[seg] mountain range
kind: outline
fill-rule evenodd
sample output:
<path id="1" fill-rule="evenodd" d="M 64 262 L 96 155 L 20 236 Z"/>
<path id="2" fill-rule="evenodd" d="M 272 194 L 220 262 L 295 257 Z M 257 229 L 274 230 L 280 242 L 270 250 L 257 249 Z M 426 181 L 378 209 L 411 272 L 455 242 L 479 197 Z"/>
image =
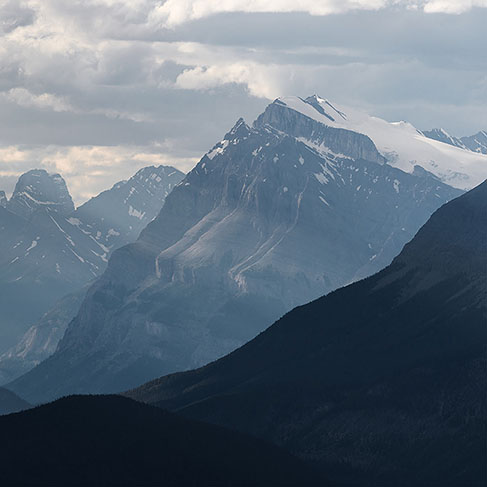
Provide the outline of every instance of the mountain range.
<path id="1" fill-rule="evenodd" d="M 487 483 L 486 457 L 487 405 L 486 394 L 487 292 L 487 181 L 440 208 L 388 267 L 375 275 L 293 310 L 256 338 L 226 357 L 197 370 L 169 375 L 127 393 L 129 397 L 175 411 L 187 417 L 230 427 L 271 441 L 323 469 L 332 485 L 481 486 Z"/>
<path id="2" fill-rule="evenodd" d="M 7 386 L 31 402 L 40 402 L 71 393 L 107 393 L 126 389 L 163 374 L 196 367 L 216 359 L 248 341 L 289 310 L 386 267 L 436 209 L 487 177 L 487 156 L 432 140 L 407 123 L 391 123 L 335 105 L 315 95 L 306 99 L 291 97 L 274 100 L 250 127 L 241 119 L 169 194 L 158 216 L 143 230 L 137 242 L 115 250 L 103 275 L 90 287 L 76 317 L 71 322 L 55 353 L 29 372 Z"/>
<path id="3" fill-rule="evenodd" d="M 422 131 L 423 135 L 430 138 L 447 144 L 478 153 L 487 154 L 487 132 L 483 130 L 474 135 L 459 138 L 448 134 L 444 129 L 438 128 L 440 129 L 433 129 L 429 131 Z"/>
<path id="4" fill-rule="evenodd" d="M 113 250 L 135 240 L 140 232 L 158 213 L 168 193 L 184 176 L 181 172 L 171 167 L 145 167 L 129 180 L 121 182 L 75 209 L 64 179 L 58 174 L 50 174 L 43 170 L 32 170 L 20 176 L 10 200 L 2 193 L 0 204 L 0 228 L 2 235 L 0 246 L 0 352 L 16 344 L 24 332 L 62 296 L 79 290 L 82 286 L 102 273 Z"/>
<path id="5" fill-rule="evenodd" d="M 61 298 L 34 324 L 26 331 L 17 344 L 6 350 L 0 357 L 0 385 L 8 383 L 32 369 L 41 362 L 53 354 L 64 334 L 69 323 L 76 315 L 90 285 L 89 283 L 82 288 Z"/>

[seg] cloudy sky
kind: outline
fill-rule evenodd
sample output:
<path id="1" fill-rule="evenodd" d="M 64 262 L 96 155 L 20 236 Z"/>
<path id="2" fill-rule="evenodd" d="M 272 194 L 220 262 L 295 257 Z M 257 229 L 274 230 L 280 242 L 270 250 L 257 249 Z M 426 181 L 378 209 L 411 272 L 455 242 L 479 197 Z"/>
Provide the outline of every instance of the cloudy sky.
<path id="1" fill-rule="evenodd" d="M 38 166 L 63 174 L 77 203 L 133 174 L 138 168 L 151 164 L 171 164 L 186 171 L 227 132 L 241 115 L 250 123 L 274 97 L 290 94 L 305 96 L 315 93 L 341 104 L 353 106 L 390 120 L 407 120 L 421 129 L 441 126 L 456 136 L 469 135 L 487 127 L 487 0 L 165 0 L 0 0 L 0 189 L 11 191 L 19 174 Z"/>

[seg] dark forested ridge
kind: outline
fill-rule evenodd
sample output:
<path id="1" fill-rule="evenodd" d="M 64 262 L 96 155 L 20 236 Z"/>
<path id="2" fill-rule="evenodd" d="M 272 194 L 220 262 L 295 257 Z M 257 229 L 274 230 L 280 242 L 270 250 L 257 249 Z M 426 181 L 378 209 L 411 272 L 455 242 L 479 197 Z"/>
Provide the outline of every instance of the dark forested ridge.
<path id="1" fill-rule="evenodd" d="M 284 451 L 260 440 L 216 426 L 186 419 L 160 409 L 117 396 L 71 396 L 22 413 L 0 417 L 0 429 L 2 437 L 10 439 L 0 443 L 0 485 L 71 486 L 101 485 L 108 486 L 268 486 L 327 485 L 301 462 Z"/>
<path id="2" fill-rule="evenodd" d="M 187 416 L 239 429 L 272 441 L 327 469 L 332 481 L 364 485 L 486 485 L 486 409 L 487 211 L 487 187 L 485 183 L 440 208 L 388 268 L 375 275 L 294 310 L 248 344 L 222 359 L 198 370 L 171 375 L 149 383 L 127 394 L 132 397 L 175 410 Z"/>

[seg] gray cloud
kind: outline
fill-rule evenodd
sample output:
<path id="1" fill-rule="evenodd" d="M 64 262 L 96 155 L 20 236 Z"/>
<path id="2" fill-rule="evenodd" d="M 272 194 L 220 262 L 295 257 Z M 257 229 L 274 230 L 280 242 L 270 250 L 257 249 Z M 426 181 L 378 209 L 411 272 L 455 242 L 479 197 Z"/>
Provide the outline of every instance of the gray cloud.
<path id="1" fill-rule="evenodd" d="M 35 21 L 36 14 L 34 10 L 27 6 L 25 2 L 13 0 L 8 0 L 0 3 L 0 35 L 9 33 L 20 27 L 26 26 L 31 24 Z"/>

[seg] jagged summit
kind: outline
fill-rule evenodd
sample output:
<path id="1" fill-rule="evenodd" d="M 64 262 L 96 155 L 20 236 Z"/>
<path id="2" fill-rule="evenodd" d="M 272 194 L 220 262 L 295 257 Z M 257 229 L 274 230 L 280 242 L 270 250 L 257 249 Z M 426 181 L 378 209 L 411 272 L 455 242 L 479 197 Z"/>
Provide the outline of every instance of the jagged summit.
<path id="1" fill-rule="evenodd" d="M 28 219 L 37 211 L 41 209 L 45 209 L 66 215 L 74 211 L 74 205 L 65 182 L 60 174 L 51 174 L 42 169 L 33 169 L 20 176 L 8 205 L 9 210 Z"/>
<path id="2" fill-rule="evenodd" d="M 484 130 L 480 130 L 477 134 L 470 136 L 462 137 L 461 140 L 464 145 L 470 150 L 479 153 L 483 154 L 487 154 L 487 132 Z"/>
<path id="3" fill-rule="evenodd" d="M 456 137 L 450 135 L 447 131 L 442 128 L 435 128 L 429 131 L 422 131 L 422 134 L 429 138 L 457 147 L 464 149 L 468 149 L 462 141 L 462 140 Z"/>
<path id="4" fill-rule="evenodd" d="M 428 131 L 423 131 L 422 134 L 431 139 L 439 141 L 449 145 L 480 154 L 487 154 L 487 131 L 482 130 L 473 135 L 457 138 L 459 137 L 452 136 L 442 128 L 435 128 Z"/>
<path id="5" fill-rule="evenodd" d="M 409 173 L 414 172 L 414 166 L 418 165 L 440 178 L 444 182 L 454 187 L 466 190 L 474 187 L 487 178 L 487 156 L 481 152 L 487 152 L 487 137 L 480 132 L 474 137 L 461 139 L 462 146 L 455 144 L 445 144 L 446 140 L 435 137 L 431 138 L 424 134 L 408 122 L 389 122 L 352 108 L 340 106 L 316 95 L 304 99 L 296 96 L 288 96 L 279 98 L 269 105 L 264 113 L 272 114 L 272 120 L 265 120 L 271 124 L 280 118 L 290 118 L 285 112 L 295 112 L 328 127 L 344 129 L 368 136 L 389 164 Z"/>
<path id="6" fill-rule="evenodd" d="M 120 247 L 120 241 L 127 242 L 136 240 L 140 232 L 150 221 L 156 217 L 166 197 L 173 188 L 177 184 L 184 178 L 184 174 L 180 171 L 171 166 L 160 165 L 144 167 L 128 180 L 117 183 L 112 189 L 103 192 L 90 200 L 77 209 L 76 218 L 87 221 L 99 231 L 93 237 L 100 243 L 110 249 Z"/>
<path id="7" fill-rule="evenodd" d="M 309 104 L 314 108 L 320 113 L 324 115 L 332 121 L 336 121 L 336 118 L 346 120 L 347 118 L 345 113 L 339 110 L 326 99 L 324 99 L 319 96 L 315 94 L 303 100 L 305 102 Z M 328 112 L 324 110 L 327 108 Z"/>
<path id="8" fill-rule="evenodd" d="M 231 130 L 226 134 L 225 139 L 233 138 L 236 136 L 247 136 L 251 129 L 250 127 L 245 121 L 242 117 L 240 117 L 235 124 Z"/>

